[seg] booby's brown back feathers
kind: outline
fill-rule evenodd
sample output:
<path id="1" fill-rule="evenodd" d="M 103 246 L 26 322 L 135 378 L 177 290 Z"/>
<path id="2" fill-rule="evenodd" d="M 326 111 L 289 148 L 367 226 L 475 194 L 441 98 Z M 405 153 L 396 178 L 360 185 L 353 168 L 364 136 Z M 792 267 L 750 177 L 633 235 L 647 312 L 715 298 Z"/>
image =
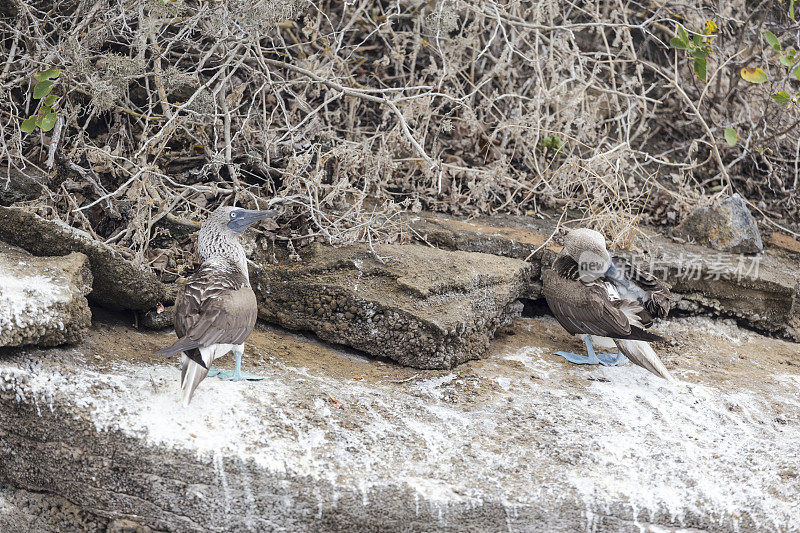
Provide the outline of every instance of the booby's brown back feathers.
<path id="1" fill-rule="evenodd" d="M 204 263 L 187 281 L 176 298 L 175 317 L 175 329 L 179 339 L 171 346 L 159 352 L 169 356 L 183 351 L 191 359 L 204 367 L 206 366 L 201 357 L 197 348 L 218 344 L 242 344 L 251 332 L 255 324 L 257 316 L 257 301 L 246 277 L 234 262 L 221 257 L 215 256 Z"/>

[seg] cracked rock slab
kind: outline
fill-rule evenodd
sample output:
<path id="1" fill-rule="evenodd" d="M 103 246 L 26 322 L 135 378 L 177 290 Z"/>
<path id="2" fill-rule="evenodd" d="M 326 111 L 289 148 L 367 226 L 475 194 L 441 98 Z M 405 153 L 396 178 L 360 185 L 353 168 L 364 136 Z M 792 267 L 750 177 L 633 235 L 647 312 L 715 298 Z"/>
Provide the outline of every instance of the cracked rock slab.
<path id="1" fill-rule="evenodd" d="M 685 313 L 737 318 L 740 323 L 761 332 L 800 340 L 800 270 L 796 260 L 785 257 L 786 243 L 777 254 L 773 244 L 764 254 L 752 256 L 716 251 L 694 244 L 678 243 L 647 228 L 640 228 L 645 236 L 637 241 L 634 252 L 621 251 L 615 252 L 646 272 L 650 272 L 671 285 L 676 300 L 672 308 Z M 534 300 L 542 295 L 539 276 L 542 266 L 551 263 L 560 247 L 554 244 L 543 247 L 555 224 L 530 218 L 503 216 L 486 217 L 472 220 L 459 220 L 445 215 L 426 213 L 409 221 L 419 238 L 450 249 L 478 251 L 513 257 L 530 257 L 534 273 L 523 295 Z"/>
<path id="2" fill-rule="evenodd" d="M 79 342 L 91 322 L 91 313 L 85 296 L 91 291 L 92 277 L 87 256 L 76 252 L 60 257 L 34 257 L 22 249 L 0 242 L 0 346 L 18 346 L 32 344 L 48 346 Z"/>
<path id="3" fill-rule="evenodd" d="M 94 239 L 87 233 L 59 222 L 47 220 L 35 214 L 19 208 L 0 207 L 0 238 L 39 256 L 66 255 L 72 252 L 81 252 L 89 258 L 94 279 L 93 289 L 88 298 L 93 302 L 112 309 L 148 310 L 155 307 L 158 302 L 167 299 L 168 290 L 152 272 L 138 268 L 112 248 Z"/>
<path id="4" fill-rule="evenodd" d="M 480 253 L 452 252 L 419 245 L 380 245 L 371 250 L 367 244 L 356 244 L 335 248 L 314 244 L 303 251 L 300 262 L 282 261 L 272 264 L 264 257 L 259 261 L 260 267 L 251 269 L 251 283 L 259 301 L 259 317 L 290 329 L 312 331 L 323 339 L 349 346 L 376 356 L 387 357 L 403 365 L 426 369 L 445 369 L 483 356 L 497 328 L 507 325 L 520 314 L 522 306 L 517 300 L 529 276 L 530 266 L 524 261 Z"/>
<path id="5" fill-rule="evenodd" d="M 677 296 L 672 307 L 685 313 L 698 314 L 709 313 L 716 316 L 731 317 L 758 331 L 790 338 L 796 341 L 800 340 L 800 269 L 792 262 L 771 253 L 754 256 L 714 252 L 697 245 L 679 244 L 653 234 L 643 253 L 630 255 L 631 262 L 671 284 L 673 294 Z"/>

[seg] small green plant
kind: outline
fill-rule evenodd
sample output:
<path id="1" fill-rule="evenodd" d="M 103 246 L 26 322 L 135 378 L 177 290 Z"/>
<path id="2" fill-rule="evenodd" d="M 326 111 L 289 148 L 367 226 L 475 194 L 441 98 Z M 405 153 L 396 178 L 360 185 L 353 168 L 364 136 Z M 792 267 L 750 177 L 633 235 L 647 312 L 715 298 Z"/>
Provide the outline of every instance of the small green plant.
<path id="1" fill-rule="evenodd" d="M 670 39 L 670 45 L 674 48 L 680 50 L 686 50 L 688 55 L 693 61 L 693 71 L 701 81 L 707 82 L 707 58 L 713 53 L 712 46 L 713 39 L 718 31 L 718 27 L 714 20 L 708 20 L 702 32 L 693 34 L 690 38 L 687 30 L 678 24 L 676 31 L 677 35 Z M 784 50 L 777 36 L 767 29 L 764 33 L 764 39 L 776 54 L 775 59 L 786 68 L 789 76 L 800 80 L 800 54 L 793 48 Z M 752 84 L 760 84 L 769 81 L 768 74 L 760 67 L 746 67 L 741 69 L 740 74 L 741 78 Z M 781 90 L 769 96 L 776 102 L 786 104 L 790 107 L 794 105 L 800 104 L 800 92 L 793 96 L 786 92 Z M 738 140 L 737 131 L 732 127 L 727 127 L 724 131 L 725 142 L 730 146 L 735 146 Z M 790 16 L 794 21 L 794 0 L 790 4 Z"/>
<path id="2" fill-rule="evenodd" d="M 549 150 L 553 150 L 556 155 L 563 151 L 563 141 L 556 135 L 550 135 L 542 138 L 539 143 L 539 148 L 544 152 Z"/>
<path id="3" fill-rule="evenodd" d="M 698 78 L 705 82 L 707 79 L 707 58 L 712 54 L 711 42 L 719 28 L 713 20 L 709 20 L 706 24 L 702 34 L 696 33 L 690 38 L 686 29 L 679 25 L 677 27 L 677 36 L 670 39 L 670 45 L 679 50 L 686 50 L 688 55 L 693 61 L 693 69 Z"/>
<path id="4" fill-rule="evenodd" d="M 41 100 L 38 109 L 33 115 L 22 121 L 21 127 L 21 131 L 25 133 L 33 132 L 37 126 L 42 130 L 46 132 L 52 130 L 55 125 L 57 117 L 57 112 L 52 109 L 59 97 L 50 93 L 57 83 L 61 70 L 52 68 L 47 70 L 38 72 L 33 76 L 36 82 L 33 91 L 33 99 Z"/>

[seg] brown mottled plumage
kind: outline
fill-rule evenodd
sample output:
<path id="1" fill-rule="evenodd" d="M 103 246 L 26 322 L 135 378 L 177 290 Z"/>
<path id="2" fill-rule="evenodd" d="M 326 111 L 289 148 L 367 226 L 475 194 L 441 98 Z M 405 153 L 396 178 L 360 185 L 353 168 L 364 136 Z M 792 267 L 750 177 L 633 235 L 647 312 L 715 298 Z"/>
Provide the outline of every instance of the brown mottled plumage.
<path id="1" fill-rule="evenodd" d="M 257 316 L 257 301 L 248 279 L 242 274 L 237 265 L 224 258 L 214 257 L 207 261 L 189 278 L 176 298 L 175 317 L 175 331 L 179 338 L 186 339 L 186 345 L 207 346 L 214 344 L 242 344 L 251 332 L 255 324 Z M 188 357 L 202 366 L 205 366 L 196 347 L 184 351 Z"/>
<path id="2" fill-rule="evenodd" d="M 185 404 L 189 403 L 197 386 L 206 376 L 213 361 L 233 350 L 237 358 L 237 373 L 245 342 L 255 325 L 257 316 L 257 300 L 250 286 L 245 253 L 236 236 L 256 221 L 278 214 L 278 211 L 251 211 L 229 207 L 221 207 L 212 213 L 203 225 L 198 236 L 198 250 L 203 262 L 199 269 L 188 279 L 176 298 L 174 326 L 179 340 L 157 353 L 169 356 L 182 352 L 185 356 L 182 367 L 181 385 Z"/>
<path id="3" fill-rule="evenodd" d="M 613 271 L 613 261 L 605 246 L 605 239 L 598 232 L 583 228 L 570 231 L 565 238 L 565 245 L 553 265 L 542 272 L 543 292 L 550 308 L 559 323 L 571 334 L 612 338 L 622 352 L 634 363 L 666 379 L 673 379 L 647 342 L 663 339 L 645 330 L 652 325 L 653 316 L 664 317 L 668 313 L 670 293 L 667 285 L 650 276 L 641 274 L 630 265 L 625 264 L 625 273 L 635 273 L 633 282 L 619 270 L 613 277 L 607 273 Z"/>

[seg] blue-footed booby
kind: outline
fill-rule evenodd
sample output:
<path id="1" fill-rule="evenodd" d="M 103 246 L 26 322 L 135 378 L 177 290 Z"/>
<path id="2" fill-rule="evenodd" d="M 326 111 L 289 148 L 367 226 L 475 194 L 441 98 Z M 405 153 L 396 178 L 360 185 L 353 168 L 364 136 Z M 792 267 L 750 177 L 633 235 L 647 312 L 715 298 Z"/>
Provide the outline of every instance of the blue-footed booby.
<path id="1" fill-rule="evenodd" d="M 198 238 L 198 252 L 203 262 L 197 271 L 192 274 L 176 297 L 174 325 L 178 340 L 170 346 L 157 352 L 168 357 L 183 352 L 181 383 L 183 404 L 188 405 L 199 383 L 206 377 L 214 360 L 233 350 L 235 358 L 235 369 L 231 372 L 218 372 L 213 368 L 210 375 L 217 375 L 220 379 L 233 381 L 263 379 L 256 375 L 241 371 L 241 361 L 244 351 L 244 343 L 254 328 L 257 316 L 257 301 L 250 284 L 245 252 L 237 236 L 257 221 L 279 215 L 277 210 L 251 210 L 222 206 L 215 210 L 202 225 Z"/>
<path id="2" fill-rule="evenodd" d="M 615 365 L 626 357 L 632 362 L 665 379 L 674 380 L 650 345 L 650 341 L 664 340 L 659 336 L 645 330 L 652 325 L 654 316 L 663 318 L 668 314 L 670 297 L 669 287 L 655 278 L 638 272 L 630 265 L 618 269 L 606 248 L 604 237 L 597 231 L 581 228 L 570 231 L 565 237 L 564 246 L 551 267 L 542 272 L 544 294 L 550 308 L 559 323 L 570 333 L 580 336 L 586 345 L 587 356 L 561 351 L 557 354 L 576 364 L 592 364 Z M 610 338 L 619 350 L 616 354 L 596 354 L 593 347 L 593 339 L 601 345 L 603 338 Z"/>

